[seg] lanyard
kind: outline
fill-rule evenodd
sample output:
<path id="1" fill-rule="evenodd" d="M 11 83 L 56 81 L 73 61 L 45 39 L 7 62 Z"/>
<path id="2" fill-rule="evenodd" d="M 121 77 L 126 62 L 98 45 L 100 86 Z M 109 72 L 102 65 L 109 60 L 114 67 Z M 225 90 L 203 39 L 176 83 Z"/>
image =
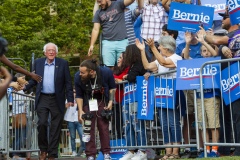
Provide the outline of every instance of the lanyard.
<path id="1" fill-rule="evenodd" d="M 92 90 L 92 100 L 93 98 L 94 90 L 96 86 L 97 74 L 94 81 L 94 85 L 91 84 L 91 80 L 90 82 Z"/>

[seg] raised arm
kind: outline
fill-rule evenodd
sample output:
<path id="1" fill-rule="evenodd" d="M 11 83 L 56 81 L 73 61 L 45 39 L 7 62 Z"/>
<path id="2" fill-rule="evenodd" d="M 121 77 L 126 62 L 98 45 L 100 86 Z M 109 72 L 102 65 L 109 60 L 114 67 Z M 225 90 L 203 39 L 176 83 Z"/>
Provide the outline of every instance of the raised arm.
<path id="1" fill-rule="evenodd" d="M 24 69 L 18 65 L 14 64 L 14 63 L 7 59 L 5 55 L 1 55 L 3 56 L 0 56 L 0 60 L 1 62 L 9 67 L 15 71 L 23 74 L 30 77 L 38 82 L 38 83 L 42 81 L 42 77 L 34 73 L 28 71 Z"/>
<path id="2" fill-rule="evenodd" d="M 94 16 L 96 12 L 99 8 L 99 4 L 98 6 L 97 0 L 95 0 L 95 2 L 93 10 L 93 16 Z"/>
<path id="3" fill-rule="evenodd" d="M 185 47 L 182 52 L 182 55 L 180 55 L 184 57 L 184 59 L 189 59 L 190 58 L 189 54 L 190 50 L 191 34 L 190 32 L 186 32 L 185 35 L 186 46 Z"/>
<path id="4" fill-rule="evenodd" d="M 166 12 L 169 12 L 170 6 L 169 8 L 171 1 L 172 0 L 162 0 L 162 5 Z"/>
<path id="5" fill-rule="evenodd" d="M 228 43 L 229 37 L 227 36 L 216 36 L 207 34 L 205 30 L 201 27 L 200 28 L 199 32 L 204 35 L 204 40 L 211 44 L 218 45 L 227 45 Z"/>
<path id="6" fill-rule="evenodd" d="M 134 0 L 124 0 L 124 5 L 127 6 L 128 6 L 134 2 Z"/>
<path id="7" fill-rule="evenodd" d="M 167 58 L 164 58 L 161 53 L 160 54 L 154 44 L 154 39 L 150 38 L 148 40 L 147 38 L 147 43 L 151 49 L 153 53 L 160 65 L 164 66 L 168 68 L 174 68 L 176 67 L 174 63 L 173 63 L 171 59 Z"/>
<path id="8" fill-rule="evenodd" d="M 198 32 L 197 35 L 196 39 L 203 45 L 207 48 L 207 49 L 212 55 L 213 56 L 217 56 L 217 51 L 216 53 L 215 49 L 212 48 L 211 45 L 208 44 L 204 39 L 204 34 L 203 36 L 202 32 Z"/>
<path id="9" fill-rule="evenodd" d="M 92 32 L 90 46 L 88 53 L 88 56 L 91 56 L 93 52 L 94 45 L 98 37 L 98 36 L 100 29 L 100 23 L 94 23 L 94 28 L 93 26 Z"/>
<path id="10" fill-rule="evenodd" d="M 5 78 L 3 82 L 0 81 L 0 100 L 6 93 L 6 91 L 12 79 L 12 76 L 11 75 L 6 68 L 2 67 L 0 67 L 0 72 Z"/>
<path id="11" fill-rule="evenodd" d="M 146 57 L 145 50 L 145 46 L 144 42 L 142 43 L 138 40 L 140 39 L 136 39 L 136 43 L 135 41 L 137 47 L 138 47 L 141 52 L 141 57 L 144 68 L 144 69 L 152 71 L 155 71 L 157 69 L 157 65 L 153 62 L 149 63 Z"/>

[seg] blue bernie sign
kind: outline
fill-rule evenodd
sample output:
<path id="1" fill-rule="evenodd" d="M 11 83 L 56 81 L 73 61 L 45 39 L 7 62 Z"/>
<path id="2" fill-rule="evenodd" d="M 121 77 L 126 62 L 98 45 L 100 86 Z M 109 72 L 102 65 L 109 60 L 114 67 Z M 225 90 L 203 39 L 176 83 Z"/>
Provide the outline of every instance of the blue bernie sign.
<path id="1" fill-rule="evenodd" d="M 209 7 L 213 7 L 214 9 L 214 18 L 212 19 L 217 20 L 222 20 L 222 17 L 217 13 L 223 13 L 225 12 L 226 4 L 226 0 L 201 0 L 201 5 L 204 6 Z"/>
<path id="2" fill-rule="evenodd" d="M 177 71 L 176 86 L 176 90 L 185 90 L 200 89 L 200 77 L 199 79 L 200 70 L 201 66 L 206 62 L 210 61 L 219 60 L 222 58 L 218 57 L 212 57 L 210 58 L 200 58 L 196 59 L 186 60 L 177 61 Z M 203 77 L 203 89 L 216 88 L 220 88 L 217 82 L 215 81 L 219 80 L 218 73 L 220 72 L 220 68 L 219 64 L 213 64 L 211 65 L 206 65 L 203 69 L 202 73 Z"/>
<path id="3" fill-rule="evenodd" d="M 222 77 L 221 78 L 221 88 L 224 101 L 226 105 L 230 104 L 230 103 L 235 101 L 240 98 L 240 83 L 239 79 L 240 65 L 239 63 L 235 63 L 229 66 L 231 68 L 225 68 L 221 73 Z"/>
<path id="4" fill-rule="evenodd" d="M 123 156 L 127 151 L 127 149 L 111 149 L 110 154 L 112 160 L 118 160 L 123 157 Z M 110 146 L 113 147 L 121 147 L 126 146 L 126 142 L 125 139 L 119 139 L 115 140 L 110 140 Z M 97 159 L 98 160 L 104 160 L 104 156 L 103 156 L 102 152 L 99 152 Z"/>
<path id="5" fill-rule="evenodd" d="M 150 80 L 151 79 L 152 75 L 149 79 L 149 80 L 144 80 L 146 79 L 142 76 L 137 76 L 137 87 L 138 95 L 137 93 L 138 105 L 137 117 L 138 119 L 147 120 L 153 120 L 154 108 L 154 97 L 153 88 L 151 91 L 150 85 L 153 85 L 152 81 L 151 83 Z"/>
<path id="6" fill-rule="evenodd" d="M 154 100 L 155 98 L 156 107 L 166 108 L 170 109 L 174 109 L 175 108 L 176 94 L 176 79 L 170 79 L 155 77 L 151 77 L 149 78 L 149 82 L 151 85 L 149 86 L 149 90 L 154 90 L 155 96 Z"/>
<path id="7" fill-rule="evenodd" d="M 135 83 L 128 83 L 124 85 L 124 93 L 122 103 L 123 105 L 126 104 L 132 103 L 137 101 L 136 92 L 137 88 L 137 84 Z"/>
<path id="8" fill-rule="evenodd" d="M 239 24 L 240 22 L 240 1 L 238 0 L 227 0 L 227 4 L 230 16 L 230 20 L 232 25 Z"/>
<path id="9" fill-rule="evenodd" d="M 182 31 L 196 32 L 199 30 L 199 26 L 202 24 L 205 29 L 208 29 L 212 27 L 214 11 L 214 8 L 212 7 L 208 7 L 195 5 L 178 3 L 176 2 L 172 2 L 171 4 L 168 21 L 168 29 Z"/>

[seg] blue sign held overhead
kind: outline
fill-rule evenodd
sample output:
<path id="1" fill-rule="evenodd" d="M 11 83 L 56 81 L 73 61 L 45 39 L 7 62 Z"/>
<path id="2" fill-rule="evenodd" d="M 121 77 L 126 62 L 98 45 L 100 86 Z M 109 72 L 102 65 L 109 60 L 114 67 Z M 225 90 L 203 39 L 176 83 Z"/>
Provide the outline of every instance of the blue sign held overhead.
<path id="1" fill-rule="evenodd" d="M 230 20 L 232 25 L 239 24 L 240 22 L 240 1 L 238 0 L 227 0 L 227 4 L 230 16 Z"/>
<path id="2" fill-rule="evenodd" d="M 211 58 L 200 58 L 196 59 L 186 60 L 177 61 L 177 71 L 176 86 L 176 90 L 185 90 L 200 89 L 200 69 L 202 65 L 206 62 L 210 61 L 219 60 L 222 58 L 218 57 L 213 57 Z M 219 64 L 210 64 L 212 65 L 207 65 L 203 68 L 202 72 L 203 78 L 203 87 L 204 89 L 215 88 L 220 88 L 218 82 L 217 84 L 216 80 L 219 80 L 217 73 L 221 72 L 220 71 L 220 67 Z"/>
<path id="3" fill-rule="evenodd" d="M 172 2 L 171 4 L 168 21 L 168 29 L 182 31 L 197 32 L 199 29 L 200 24 L 203 24 L 204 29 L 208 29 L 212 27 L 214 11 L 214 8 L 212 7 L 208 7 L 195 5 L 178 3 L 176 2 Z"/>
<path id="4" fill-rule="evenodd" d="M 240 78 L 239 80 L 240 65 L 239 63 L 235 63 L 231 65 L 230 68 L 225 68 L 221 73 L 222 76 L 221 81 L 221 88 L 224 101 L 226 105 L 230 104 L 230 103 L 235 101 L 240 98 Z"/>
<path id="5" fill-rule="evenodd" d="M 225 12 L 226 4 L 226 0 L 214 0 L 216 1 L 210 0 L 201 0 L 201 5 L 204 6 L 209 7 L 213 7 L 214 9 L 214 18 L 212 19 L 217 20 L 222 20 L 222 17 L 217 13 L 223 13 Z"/>

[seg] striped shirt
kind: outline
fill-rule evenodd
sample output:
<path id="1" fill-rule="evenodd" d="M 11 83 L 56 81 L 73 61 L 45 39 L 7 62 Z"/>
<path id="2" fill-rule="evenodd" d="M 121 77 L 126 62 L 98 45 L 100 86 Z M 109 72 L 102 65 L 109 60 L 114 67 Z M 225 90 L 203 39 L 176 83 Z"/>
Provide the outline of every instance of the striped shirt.
<path id="1" fill-rule="evenodd" d="M 136 9 L 132 10 L 130 10 L 125 12 L 125 21 L 127 33 L 127 37 L 129 42 L 129 46 L 131 44 L 135 44 L 135 40 L 136 38 L 134 30 L 133 25 L 138 16 L 137 14 L 136 16 Z"/>

